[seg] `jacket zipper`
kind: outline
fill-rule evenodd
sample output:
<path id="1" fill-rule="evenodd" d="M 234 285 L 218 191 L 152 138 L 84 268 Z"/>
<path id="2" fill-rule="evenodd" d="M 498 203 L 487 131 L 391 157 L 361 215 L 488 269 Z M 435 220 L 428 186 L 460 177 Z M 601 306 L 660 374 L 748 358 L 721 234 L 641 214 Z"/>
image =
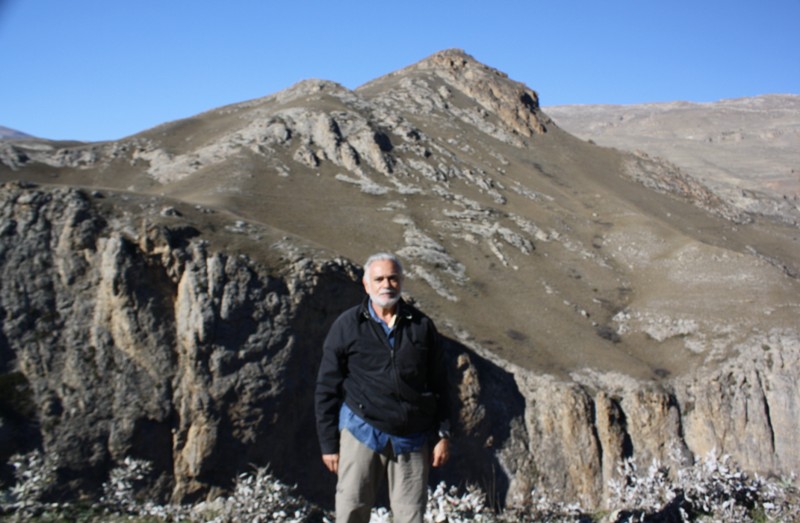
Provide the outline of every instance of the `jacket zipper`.
<path id="1" fill-rule="evenodd" d="M 396 359 L 396 348 L 401 341 L 401 331 L 398 329 L 395 333 L 395 340 L 394 347 L 389 343 L 388 338 L 382 327 L 374 320 L 370 319 L 373 324 L 373 332 L 379 335 L 383 343 L 389 351 L 390 355 L 390 363 L 395 387 L 395 391 L 399 406 L 402 410 L 402 419 L 404 428 L 408 427 L 408 414 L 404 405 L 401 392 L 399 372 L 397 368 Z M 401 319 L 398 317 L 393 328 L 397 328 L 397 323 Z"/>

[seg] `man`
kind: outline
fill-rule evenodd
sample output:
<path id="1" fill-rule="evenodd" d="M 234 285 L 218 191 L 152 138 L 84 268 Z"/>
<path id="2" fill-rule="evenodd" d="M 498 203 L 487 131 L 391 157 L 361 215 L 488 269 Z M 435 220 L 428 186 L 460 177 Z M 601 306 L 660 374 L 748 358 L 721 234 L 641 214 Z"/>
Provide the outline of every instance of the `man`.
<path id="1" fill-rule="evenodd" d="M 316 415 L 323 463 L 332 472 L 338 474 L 336 493 L 336 523 L 368 522 L 382 477 L 387 475 L 393 522 L 422 522 L 427 500 L 427 483 L 430 466 L 442 466 L 449 458 L 448 416 L 445 397 L 446 379 L 442 350 L 434 324 L 428 317 L 402 300 L 403 269 L 396 255 L 381 253 L 370 257 L 364 265 L 363 285 L 367 294 L 362 304 L 347 310 L 336 319 L 326 338 L 316 386 Z M 431 435 L 436 443 L 430 451 Z"/>

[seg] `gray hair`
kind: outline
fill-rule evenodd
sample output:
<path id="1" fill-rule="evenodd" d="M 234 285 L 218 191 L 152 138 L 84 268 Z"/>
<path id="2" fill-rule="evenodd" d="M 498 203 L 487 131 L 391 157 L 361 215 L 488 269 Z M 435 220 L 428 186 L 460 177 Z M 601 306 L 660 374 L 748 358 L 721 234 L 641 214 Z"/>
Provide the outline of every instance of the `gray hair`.
<path id="1" fill-rule="evenodd" d="M 364 264 L 363 269 L 365 277 L 368 273 L 370 265 L 376 261 L 391 261 L 397 266 L 400 276 L 403 277 L 404 273 L 402 264 L 396 255 L 391 253 L 385 252 L 381 252 L 372 255 L 368 258 Z"/>

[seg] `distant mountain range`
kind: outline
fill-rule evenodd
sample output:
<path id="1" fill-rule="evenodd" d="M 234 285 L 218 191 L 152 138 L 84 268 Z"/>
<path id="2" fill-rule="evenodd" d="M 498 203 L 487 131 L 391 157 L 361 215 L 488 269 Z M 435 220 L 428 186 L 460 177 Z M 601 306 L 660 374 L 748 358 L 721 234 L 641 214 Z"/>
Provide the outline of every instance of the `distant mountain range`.
<path id="1" fill-rule="evenodd" d="M 544 109 L 562 128 L 579 137 L 603 145 L 634 152 L 638 151 L 670 161 L 692 176 L 698 178 L 728 201 L 743 209 L 774 214 L 790 214 L 794 223 L 799 223 L 797 210 L 800 193 L 800 95 L 773 94 L 755 97 L 726 100 L 710 103 L 679 102 L 629 105 L 580 105 L 548 107 Z"/>
<path id="2" fill-rule="evenodd" d="M 7 139 L 32 138 L 32 136 L 22 132 L 11 129 L 6 127 L 0 126 L 0 140 Z"/>

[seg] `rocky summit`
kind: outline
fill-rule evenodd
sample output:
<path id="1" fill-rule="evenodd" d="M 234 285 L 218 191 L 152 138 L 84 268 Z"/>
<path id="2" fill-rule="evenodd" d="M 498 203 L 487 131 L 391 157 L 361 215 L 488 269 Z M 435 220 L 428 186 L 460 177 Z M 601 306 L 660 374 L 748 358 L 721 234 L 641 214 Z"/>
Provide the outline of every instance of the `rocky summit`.
<path id="1" fill-rule="evenodd" d="M 654 458 L 680 467 L 713 452 L 728 454 L 748 471 L 781 476 L 800 469 L 800 394 L 796 386 L 800 365 L 800 234 L 791 215 L 741 206 L 695 171 L 656 156 L 601 147 L 564 131 L 540 108 L 537 92 L 458 50 L 446 50 L 351 91 L 331 81 L 305 80 L 281 92 L 163 125 L 115 142 L 77 143 L 24 138 L 0 142 L 0 442 L 0 462 L 38 447 L 58 462 L 56 497 L 96 497 L 110 470 L 129 457 L 149 460 L 154 468 L 142 487 L 144 496 L 184 502 L 217 496 L 254 465 L 265 465 L 309 499 L 330 505 L 334 479 L 323 469 L 314 431 L 312 397 L 322 340 L 336 314 L 361 300 L 359 265 L 372 251 L 393 250 L 405 261 L 407 297 L 431 315 L 445 338 L 455 430 L 454 458 L 433 480 L 481 486 L 497 505 L 526 502 L 535 490 L 601 508 L 621 460 L 631 457 L 646 467 Z"/>

